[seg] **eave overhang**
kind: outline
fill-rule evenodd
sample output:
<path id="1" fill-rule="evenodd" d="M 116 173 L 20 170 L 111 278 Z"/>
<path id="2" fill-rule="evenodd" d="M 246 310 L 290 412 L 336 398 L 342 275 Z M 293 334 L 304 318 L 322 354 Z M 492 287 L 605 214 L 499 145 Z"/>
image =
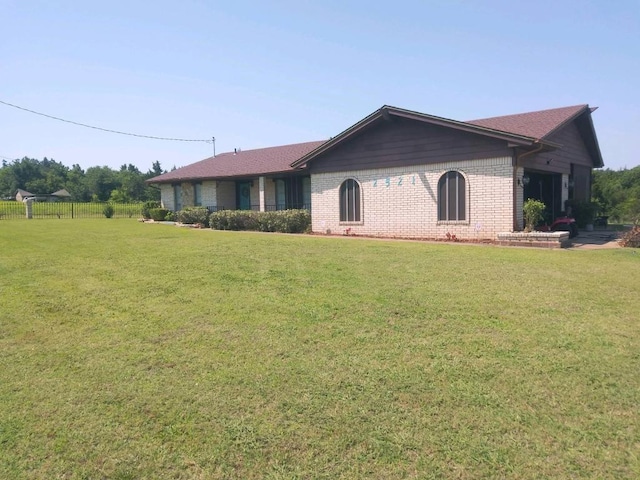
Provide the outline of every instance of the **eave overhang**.
<path id="1" fill-rule="evenodd" d="M 178 177 L 174 177 L 170 179 L 162 180 L 155 180 L 154 178 L 146 180 L 144 182 L 151 185 L 170 184 L 175 184 L 185 182 L 189 182 L 200 183 L 206 181 L 231 181 L 247 179 L 254 179 L 258 177 L 268 177 L 266 178 L 276 177 L 295 176 L 299 175 L 300 170 L 281 170 L 283 171 L 278 171 L 263 173 L 230 175 L 222 176 L 223 175 L 204 177 L 200 176 L 196 177 L 192 176 Z"/>

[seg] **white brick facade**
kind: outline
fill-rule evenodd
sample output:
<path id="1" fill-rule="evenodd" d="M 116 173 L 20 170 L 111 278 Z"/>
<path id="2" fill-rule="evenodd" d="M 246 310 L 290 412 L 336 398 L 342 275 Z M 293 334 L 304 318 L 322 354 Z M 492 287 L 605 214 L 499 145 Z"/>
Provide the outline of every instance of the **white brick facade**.
<path id="1" fill-rule="evenodd" d="M 175 210 L 174 203 L 173 186 L 169 184 L 160 184 L 161 198 L 161 204 L 163 208 L 170 210 Z"/>
<path id="2" fill-rule="evenodd" d="M 213 181 L 203 181 L 201 192 L 201 206 L 217 206 L 217 182 Z M 160 184 L 161 196 L 161 207 L 174 211 L 176 210 L 174 202 L 174 188 L 172 184 Z M 182 207 L 193 206 L 195 201 L 194 194 L 195 190 L 192 182 L 181 182 L 182 199 Z"/>
<path id="3" fill-rule="evenodd" d="M 265 205 L 270 207 L 275 206 L 276 202 L 276 184 L 272 178 L 265 178 Z"/>
<path id="4" fill-rule="evenodd" d="M 235 209 L 236 203 L 236 192 L 235 181 L 219 181 L 217 188 L 217 206 L 221 208 L 231 209 Z"/>
<path id="5" fill-rule="evenodd" d="M 405 167 L 311 174 L 312 202 L 312 228 L 314 232 L 342 234 L 349 228 L 351 234 L 392 237 L 445 239 L 448 233 L 462 239 L 472 240 L 495 239 L 498 232 L 509 232 L 513 230 L 514 194 L 514 177 L 511 157 L 506 157 Z M 466 179 L 466 220 L 453 222 L 438 221 L 437 195 L 438 181 L 443 174 L 451 170 L 459 171 Z M 341 183 L 349 177 L 359 181 L 361 192 L 361 222 L 339 222 L 339 191 Z"/>

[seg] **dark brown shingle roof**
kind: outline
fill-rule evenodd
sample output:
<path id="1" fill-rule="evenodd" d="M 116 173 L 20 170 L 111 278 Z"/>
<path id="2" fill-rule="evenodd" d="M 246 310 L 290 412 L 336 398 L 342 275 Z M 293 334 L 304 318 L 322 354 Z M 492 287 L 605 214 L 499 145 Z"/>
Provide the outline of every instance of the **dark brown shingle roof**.
<path id="1" fill-rule="evenodd" d="M 588 105 L 572 106 L 504 116 L 473 120 L 466 122 L 475 125 L 533 138 L 536 139 L 543 139 L 574 118 L 588 108 Z"/>
<path id="2" fill-rule="evenodd" d="M 572 106 L 461 122 L 388 106 L 384 106 L 329 141 L 318 141 L 243 151 L 236 153 L 230 152 L 217 155 L 148 180 L 149 183 L 169 183 L 178 181 L 227 178 L 232 177 L 245 177 L 289 172 L 293 171 L 337 144 L 342 142 L 361 129 L 366 128 L 377 118 L 389 114 L 396 115 L 498 138 L 530 145 L 544 139 L 589 109 L 588 105 Z M 591 127 L 594 140 L 595 163 L 602 167 L 601 157 L 595 138 L 595 133 Z"/>
<path id="3" fill-rule="evenodd" d="M 232 152 L 223 153 L 175 170 L 148 180 L 151 183 L 165 183 L 175 181 L 197 179 L 213 179 L 217 178 L 251 176 L 288 172 L 295 170 L 290 166 L 294 161 L 307 154 L 324 143 L 324 140 L 281 146 L 242 151 L 236 153 Z"/>

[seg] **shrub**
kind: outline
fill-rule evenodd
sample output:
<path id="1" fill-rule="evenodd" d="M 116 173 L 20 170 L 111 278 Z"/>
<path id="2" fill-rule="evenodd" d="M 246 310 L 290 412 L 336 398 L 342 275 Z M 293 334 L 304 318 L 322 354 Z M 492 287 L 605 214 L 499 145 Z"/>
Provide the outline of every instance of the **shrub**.
<path id="1" fill-rule="evenodd" d="M 640 224 L 636 223 L 631 230 L 622 235 L 621 239 L 619 240 L 619 244 L 624 247 L 640 248 Z"/>
<path id="2" fill-rule="evenodd" d="M 168 211 L 165 217 L 165 221 L 175 221 L 176 219 L 176 214 L 172 211 Z"/>
<path id="3" fill-rule="evenodd" d="M 201 224 L 208 227 L 209 225 L 209 210 L 205 207 L 188 207 L 176 213 L 177 222 L 178 221 L 185 224 Z"/>
<path id="4" fill-rule="evenodd" d="M 567 208 L 571 207 L 571 215 L 576 221 L 577 227 L 584 228 L 588 224 L 593 224 L 598 207 L 598 204 L 589 201 L 569 200 L 565 203 Z"/>
<path id="5" fill-rule="evenodd" d="M 221 230 L 258 230 L 257 225 L 256 214 L 260 212 L 246 211 L 239 211 L 224 210 L 212 213 L 209 218 L 209 221 L 211 228 Z"/>
<path id="6" fill-rule="evenodd" d="M 536 225 L 542 221 L 544 217 L 544 212 L 546 207 L 544 203 L 538 200 L 534 199 L 528 199 L 524 204 L 523 209 L 524 213 L 525 225 L 525 231 L 530 232 L 534 230 Z"/>
<path id="7" fill-rule="evenodd" d="M 141 211 L 142 218 L 149 219 L 151 218 L 150 211 L 151 209 L 160 208 L 161 206 L 160 202 L 156 201 L 148 201 L 144 202 Z"/>
<path id="8" fill-rule="evenodd" d="M 247 230 L 269 232 L 294 233 L 304 233 L 310 228 L 311 222 L 310 212 L 306 210 L 287 210 L 270 212 L 238 211 L 225 210 L 212 213 L 209 218 L 209 223 L 211 228 L 219 230 Z"/>
<path id="9" fill-rule="evenodd" d="M 114 214 L 114 206 L 108 203 L 104 205 L 103 209 L 103 213 L 106 218 L 112 218 Z"/>
<path id="10" fill-rule="evenodd" d="M 169 210 L 161 208 L 153 208 L 149 211 L 151 219 L 155 221 L 164 221 L 166 218 L 169 211 Z"/>

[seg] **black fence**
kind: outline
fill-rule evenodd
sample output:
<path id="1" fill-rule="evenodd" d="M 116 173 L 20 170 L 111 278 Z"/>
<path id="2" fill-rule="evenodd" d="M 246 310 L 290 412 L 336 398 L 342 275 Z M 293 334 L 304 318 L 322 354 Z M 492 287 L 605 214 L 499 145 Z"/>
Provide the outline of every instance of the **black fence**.
<path id="1" fill-rule="evenodd" d="M 209 213 L 213 213 L 219 211 L 221 211 L 227 209 L 223 206 L 206 206 L 207 210 L 208 208 Z"/>
<path id="2" fill-rule="evenodd" d="M 311 204 L 299 203 L 293 204 L 269 204 L 265 205 L 265 210 L 268 211 L 289 210 L 294 209 L 311 210 Z"/>
<path id="3" fill-rule="evenodd" d="M 265 211 L 274 211 L 285 210 L 298 209 L 311 210 L 311 204 L 291 204 L 287 205 L 265 204 Z M 227 208 L 223 206 L 207 206 L 208 211 L 211 213 L 224 210 L 242 210 L 237 208 Z M 256 211 L 260 211 L 260 204 L 252 204 L 247 210 Z"/>
<path id="4" fill-rule="evenodd" d="M 137 218 L 141 217 L 142 203 L 122 203 L 92 202 L 88 203 L 66 202 L 32 202 L 31 207 L 31 218 L 35 219 L 50 218 L 68 219 L 81 218 L 104 218 L 108 217 L 117 218 Z M 24 202 L 10 201 L 2 201 L 0 204 L 0 220 L 19 219 L 27 219 L 27 206 Z"/>

